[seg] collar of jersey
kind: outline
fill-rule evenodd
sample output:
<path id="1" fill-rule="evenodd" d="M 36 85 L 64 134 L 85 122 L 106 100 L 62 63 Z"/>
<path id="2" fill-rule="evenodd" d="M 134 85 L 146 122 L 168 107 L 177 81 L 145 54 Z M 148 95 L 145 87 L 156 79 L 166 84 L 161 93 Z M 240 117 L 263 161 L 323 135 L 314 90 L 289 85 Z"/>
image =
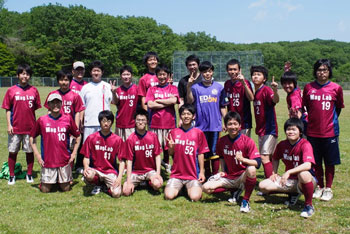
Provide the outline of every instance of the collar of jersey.
<path id="1" fill-rule="evenodd" d="M 121 85 L 121 88 L 125 90 L 127 90 L 131 88 L 134 84 L 132 82 L 131 85 L 128 87 L 123 86 L 125 85 Z"/>
<path id="2" fill-rule="evenodd" d="M 156 75 L 157 74 L 147 71 L 146 74 L 152 75 Z"/>
<path id="3" fill-rule="evenodd" d="M 146 131 L 143 135 L 139 134 L 136 130 L 136 127 L 135 129 L 135 134 L 140 137 L 142 138 L 146 135 L 148 131 L 146 129 Z"/>
<path id="4" fill-rule="evenodd" d="M 58 91 L 61 95 L 64 95 L 71 91 L 69 88 L 66 92 L 62 92 L 59 88 Z"/>
<path id="5" fill-rule="evenodd" d="M 185 132 L 187 132 L 194 128 L 192 125 L 189 129 L 185 130 L 181 125 L 180 129 L 181 129 Z"/>
<path id="6" fill-rule="evenodd" d="M 28 84 L 24 87 L 23 87 L 18 84 L 16 84 L 18 87 L 24 90 L 30 87 L 30 85 Z"/>
<path id="7" fill-rule="evenodd" d="M 73 82 L 74 81 L 79 84 L 83 84 L 84 82 L 83 78 L 80 82 L 73 78 Z"/>
<path id="8" fill-rule="evenodd" d="M 321 87 L 323 87 L 329 84 L 331 81 L 329 81 L 326 83 L 322 85 L 318 83 L 316 79 L 315 83 L 316 81 L 316 84 L 320 86 Z"/>
<path id="9" fill-rule="evenodd" d="M 299 143 L 301 141 L 302 137 L 300 137 L 298 141 L 294 144 L 290 144 L 289 140 L 288 139 L 289 144 L 293 147 Z"/>
<path id="10" fill-rule="evenodd" d="M 100 136 L 104 138 L 105 139 L 107 139 L 110 135 L 111 137 L 112 132 L 111 132 L 105 136 L 105 135 L 102 134 L 101 129 L 99 132 Z"/>
<path id="11" fill-rule="evenodd" d="M 233 143 L 240 138 L 241 134 L 240 132 L 236 137 L 232 139 L 228 134 L 228 136 L 229 140 Z"/>
<path id="12" fill-rule="evenodd" d="M 58 114 L 60 115 L 56 118 L 54 117 L 50 114 L 48 114 L 49 117 L 54 120 L 58 120 L 62 115 L 63 114 Z"/>

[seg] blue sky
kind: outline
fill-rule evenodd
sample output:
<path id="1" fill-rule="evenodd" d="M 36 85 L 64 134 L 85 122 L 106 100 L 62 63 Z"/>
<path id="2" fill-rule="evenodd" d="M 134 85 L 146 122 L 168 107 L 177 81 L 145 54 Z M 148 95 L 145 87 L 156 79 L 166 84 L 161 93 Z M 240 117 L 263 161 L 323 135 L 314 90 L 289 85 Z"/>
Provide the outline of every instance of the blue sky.
<path id="1" fill-rule="evenodd" d="M 174 0 L 170 1 L 162 0 L 147 1 L 143 0 L 87 0 L 83 1 L 69 0 L 56 0 L 52 1 L 34 0 L 5 0 L 5 8 L 13 11 L 22 12 L 29 11 L 32 7 L 50 3 L 58 3 L 65 6 L 72 5 L 82 5 L 99 13 L 104 13 L 116 16 L 145 16 L 153 18 L 160 24 L 167 24 L 175 33 L 182 34 L 193 32 L 204 31 L 220 41 L 239 43 L 290 41 L 303 41 L 317 38 L 324 39 L 332 39 L 340 41 L 350 42 L 350 1 L 346 0 L 333 1 L 317 0 L 253 0 L 249 1 L 229 0 Z"/>

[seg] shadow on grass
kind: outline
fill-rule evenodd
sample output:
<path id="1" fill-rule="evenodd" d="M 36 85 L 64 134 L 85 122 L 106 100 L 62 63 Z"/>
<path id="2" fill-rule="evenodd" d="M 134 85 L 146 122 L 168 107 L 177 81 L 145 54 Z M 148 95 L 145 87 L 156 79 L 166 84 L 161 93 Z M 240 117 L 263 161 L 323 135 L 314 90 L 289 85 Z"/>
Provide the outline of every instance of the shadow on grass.
<path id="1" fill-rule="evenodd" d="M 231 194 L 228 192 L 224 192 L 220 193 L 210 194 L 210 197 L 208 197 L 204 199 L 201 200 L 202 203 L 215 203 L 219 202 L 226 201 L 230 198 L 231 198 Z"/>
<path id="2" fill-rule="evenodd" d="M 254 202 L 258 204 L 265 203 L 275 205 L 283 205 L 285 206 L 279 208 L 273 209 L 270 210 L 276 212 L 278 211 L 285 210 L 287 209 L 295 211 L 299 211 L 304 207 L 303 202 L 304 201 L 298 200 L 296 204 L 291 206 L 284 205 L 284 203 L 288 200 L 288 197 L 282 196 L 270 195 L 266 195 L 262 197 L 265 199 L 263 200 L 258 200 Z"/>

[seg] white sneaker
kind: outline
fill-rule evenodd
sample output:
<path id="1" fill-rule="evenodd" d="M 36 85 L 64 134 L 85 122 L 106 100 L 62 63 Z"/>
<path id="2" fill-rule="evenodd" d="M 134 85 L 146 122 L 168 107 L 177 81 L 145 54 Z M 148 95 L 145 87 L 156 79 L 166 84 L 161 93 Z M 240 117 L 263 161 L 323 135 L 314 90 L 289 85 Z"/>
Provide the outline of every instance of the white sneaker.
<path id="1" fill-rule="evenodd" d="M 242 200 L 241 206 L 240 208 L 240 212 L 247 213 L 251 212 L 250 211 L 250 205 L 248 201 L 246 200 Z"/>
<path id="2" fill-rule="evenodd" d="M 235 204 L 237 204 L 238 200 L 239 200 L 240 196 L 243 191 L 242 189 L 240 189 L 236 190 L 236 191 L 232 193 L 232 198 L 228 199 L 228 202 Z"/>
<path id="3" fill-rule="evenodd" d="M 84 168 L 82 167 L 80 167 L 76 169 L 76 173 L 79 174 L 83 174 L 84 172 Z"/>
<path id="4" fill-rule="evenodd" d="M 320 199 L 324 191 L 324 188 L 319 188 L 321 187 L 317 186 L 313 194 L 313 198 Z"/>
<path id="5" fill-rule="evenodd" d="M 8 181 L 8 185 L 15 185 L 15 176 L 10 176 Z"/>
<path id="6" fill-rule="evenodd" d="M 100 193 L 101 191 L 101 186 L 95 186 L 91 192 L 92 195 L 96 195 Z"/>
<path id="7" fill-rule="evenodd" d="M 170 174 L 171 172 L 171 165 L 167 163 L 166 164 L 163 160 L 161 163 L 161 164 L 164 168 L 166 171 L 166 172 Z"/>
<path id="8" fill-rule="evenodd" d="M 333 192 L 332 192 L 331 188 L 325 188 L 323 191 L 322 195 L 320 199 L 320 200 L 325 201 L 329 201 L 331 200 L 333 196 Z"/>
<path id="9" fill-rule="evenodd" d="M 32 175 L 28 175 L 27 173 L 26 178 L 26 182 L 29 183 L 33 183 L 34 181 Z"/>
<path id="10" fill-rule="evenodd" d="M 315 212 L 314 207 L 310 205 L 306 205 L 302 211 L 300 215 L 301 217 L 308 218 L 312 216 Z"/>

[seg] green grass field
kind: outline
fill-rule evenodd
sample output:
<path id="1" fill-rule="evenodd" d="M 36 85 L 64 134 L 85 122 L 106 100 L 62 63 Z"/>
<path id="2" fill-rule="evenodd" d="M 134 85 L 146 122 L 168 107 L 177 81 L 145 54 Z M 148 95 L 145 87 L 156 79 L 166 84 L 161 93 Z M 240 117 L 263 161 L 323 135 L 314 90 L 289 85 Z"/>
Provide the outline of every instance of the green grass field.
<path id="1" fill-rule="evenodd" d="M 8 186 L 6 180 L 0 180 L 0 233 L 350 233 L 350 205 L 349 192 L 350 184 L 349 179 L 350 155 L 350 92 L 345 90 L 344 95 L 346 108 L 342 111 L 340 119 L 341 135 L 340 134 L 341 165 L 336 167 L 336 171 L 333 189 L 334 197 L 330 202 L 313 201 L 316 212 L 312 218 L 304 219 L 299 216 L 304 200 L 303 195 L 295 207 L 289 208 L 283 205 L 286 195 L 272 195 L 265 198 L 257 196 L 254 191 L 251 200 L 252 213 L 244 214 L 239 212 L 239 206 L 228 203 L 229 194 L 211 195 L 204 194 L 202 200 L 196 203 L 190 202 L 186 196 L 180 196 L 173 201 L 164 201 L 163 190 L 159 194 L 143 189 L 136 192 L 133 196 L 114 199 L 104 193 L 94 196 L 89 195 L 92 187 L 87 187 L 81 180 L 81 176 L 75 176 L 73 189 L 65 194 L 59 191 L 46 194 L 41 193 L 38 188 L 39 180 L 39 165 L 35 161 L 34 168 L 34 184 L 28 184 L 23 180 L 17 180 L 15 186 Z M 8 160 L 5 110 L 0 116 L 0 164 Z M 283 124 L 287 117 L 287 111 L 284 91 L 280 89 L 281 100 L 276 109 L 280 135 L 279 140 L 284 139 Z M 39 87 L 42 103 L 49 92 L 56 88 Z M 20 152 L 17 160 L 26 169 L 25 154 Z M 1 103 L 7 88 L 0 88 L 0 101 Z M 263 180 L 263 171 L 262 166 L 258 172 L 258 181 Z M 37 112 L 37 116 L 44 115 L 47 111 L 43 108 Z M 166 182 L 168 176 L 164 174 Z M 257 140 L 255 135 L 253 140 Z"/>

